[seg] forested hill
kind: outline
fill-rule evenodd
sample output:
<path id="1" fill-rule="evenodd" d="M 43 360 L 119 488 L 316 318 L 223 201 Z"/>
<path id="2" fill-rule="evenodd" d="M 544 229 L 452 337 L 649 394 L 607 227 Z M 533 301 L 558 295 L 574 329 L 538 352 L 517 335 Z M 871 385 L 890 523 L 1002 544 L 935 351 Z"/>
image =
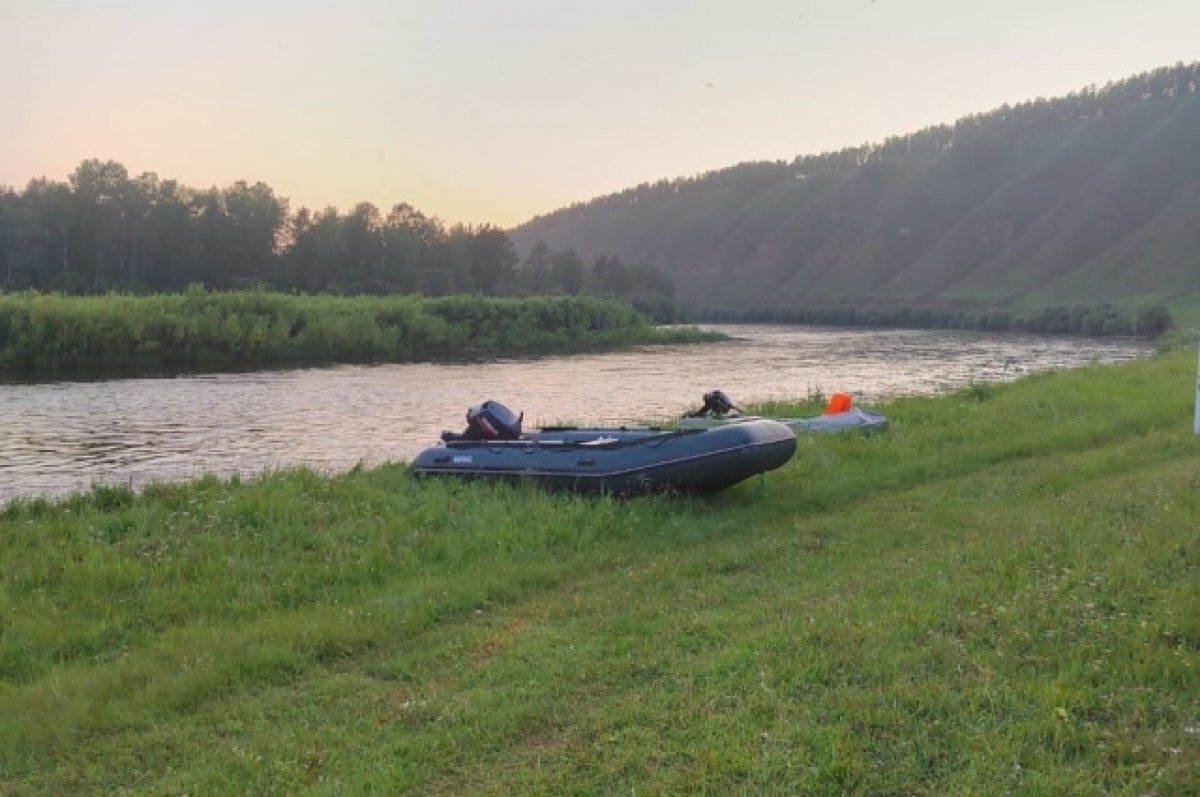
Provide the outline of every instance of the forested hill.
<path id="1" fill-rule="evenodd" d="M 952 306 L 978 304 L 1024 309 L 1056 305 L 1177 301 L 1200 288 L 1200 63 L 1156 70 L 1100 89 L 1090 88 L 1054 100 L 1038 99 L 870 145 L 782 162 L 747 163 L 696 177 L 642 185 L 535 218 L 511 233 L 518 248 L 527 251 L 540 239 L 554 249 L 572 247 L 584 256 L 611 255 L 663 265 L 674 280 L 679 298 L 707 308 L 773 308 L 852 304 Z"/>

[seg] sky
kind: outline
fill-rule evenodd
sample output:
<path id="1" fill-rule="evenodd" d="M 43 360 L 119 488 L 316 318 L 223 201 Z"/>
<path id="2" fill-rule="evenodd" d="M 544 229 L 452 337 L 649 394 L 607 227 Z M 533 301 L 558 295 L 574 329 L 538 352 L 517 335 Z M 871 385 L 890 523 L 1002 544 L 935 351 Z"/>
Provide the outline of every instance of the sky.
<path id="1" fill-rule="evenodd" d="M 1052 97 L 1200 57 L 1200 3 L 1195 0 L 690 0 L 491 0 L 238 0 L 0 0 L 0 183 L 20 190 L 35 176 L 62 181 L 87 157 L 119 161 L 134 175 L 149 171 L 196 188 L 262 181 L 298 207 L 349 209 L 362 200 L 386 210 L 402 201 L 448 223 L 516 225 L 535 215 L 648 181 L 692 175 L 746 161 L 786 159 L 863 144 L 1041 96 Z"/>

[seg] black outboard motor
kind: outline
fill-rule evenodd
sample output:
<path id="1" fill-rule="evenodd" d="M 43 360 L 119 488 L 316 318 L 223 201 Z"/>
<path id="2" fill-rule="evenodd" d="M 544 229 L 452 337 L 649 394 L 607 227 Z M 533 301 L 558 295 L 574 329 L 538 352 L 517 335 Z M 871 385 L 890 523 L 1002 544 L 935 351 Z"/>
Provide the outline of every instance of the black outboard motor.
<path id="1" fill-rule="evenodd" d="M 475 440 L 515 440 L 520 438 L 523 413 L 517 414 L 499 402 L 488 400 L 470 408 L 466 413 L 467 427 L 460 439 Z"/>
<path id="2" fill-rule="evenodd" d="M 722 390 L 715 390 L 703 395 L 703 405 L 701 409 L 685 415 L 685 417 L 723 416 L 731 411 L 741 411 Z"/>

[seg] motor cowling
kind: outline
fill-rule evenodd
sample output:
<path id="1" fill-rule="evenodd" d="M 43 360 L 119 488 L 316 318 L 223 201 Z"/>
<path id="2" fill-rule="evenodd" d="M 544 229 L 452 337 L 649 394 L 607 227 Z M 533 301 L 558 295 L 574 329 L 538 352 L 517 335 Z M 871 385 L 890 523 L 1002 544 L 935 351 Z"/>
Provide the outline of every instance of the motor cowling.
<path id="1" fill-rule="evenodd" d="M 703 394 L 703 405 L 700 409 L 686 413 L 683 417 L 687 418 L 706 417 L 721 417 L 733 411 L 741 412 L 741 409 L 733 404 L 731 399 L 721 390 L 716 390 Z"/>
<path id="2" fill-rule="evenodd" d="M 514 440 L 520 438 L 523 413 L 518 414 L 499 402 L 488 400 L 470 408 L 466 413 L 467 429 L 463 437 L 468 439 L 487 440 Z"/>
<path id="3" fill-rule="evenodd" d="M 701 411 L 702 414 L 711 414 L 715 416 L 721 416 L 738 409 L 732 402 L 732 401 L 722 390 L 715 390 L 711 392 L 704 394 L 703 399 L 704 405 Z"/>

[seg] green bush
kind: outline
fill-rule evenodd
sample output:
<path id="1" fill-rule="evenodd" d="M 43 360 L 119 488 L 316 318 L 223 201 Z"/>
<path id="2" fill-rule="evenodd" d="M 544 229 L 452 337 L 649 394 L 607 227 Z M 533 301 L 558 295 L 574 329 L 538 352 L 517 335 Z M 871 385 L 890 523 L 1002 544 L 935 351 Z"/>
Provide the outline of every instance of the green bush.
<path id="1" fill-rule="evenodd" d="M 136 296 L 117 294 L 79 298 L 33 292 L 0 294 L 0 369 L 11 374 L 40 374 L 116 368 L 159 370 L 332 361 L 397 361 L 550 351 L 574 351 L 660 340 L 661 335 L 630 305 L 591 296 L 543 296 L 517 299 L 474 296 L 456 296 L 432 299 L 414 295 L 340 297 L 291 295 L 258 291 L 211 293 L 193 285 L 185 293 Z"/>

